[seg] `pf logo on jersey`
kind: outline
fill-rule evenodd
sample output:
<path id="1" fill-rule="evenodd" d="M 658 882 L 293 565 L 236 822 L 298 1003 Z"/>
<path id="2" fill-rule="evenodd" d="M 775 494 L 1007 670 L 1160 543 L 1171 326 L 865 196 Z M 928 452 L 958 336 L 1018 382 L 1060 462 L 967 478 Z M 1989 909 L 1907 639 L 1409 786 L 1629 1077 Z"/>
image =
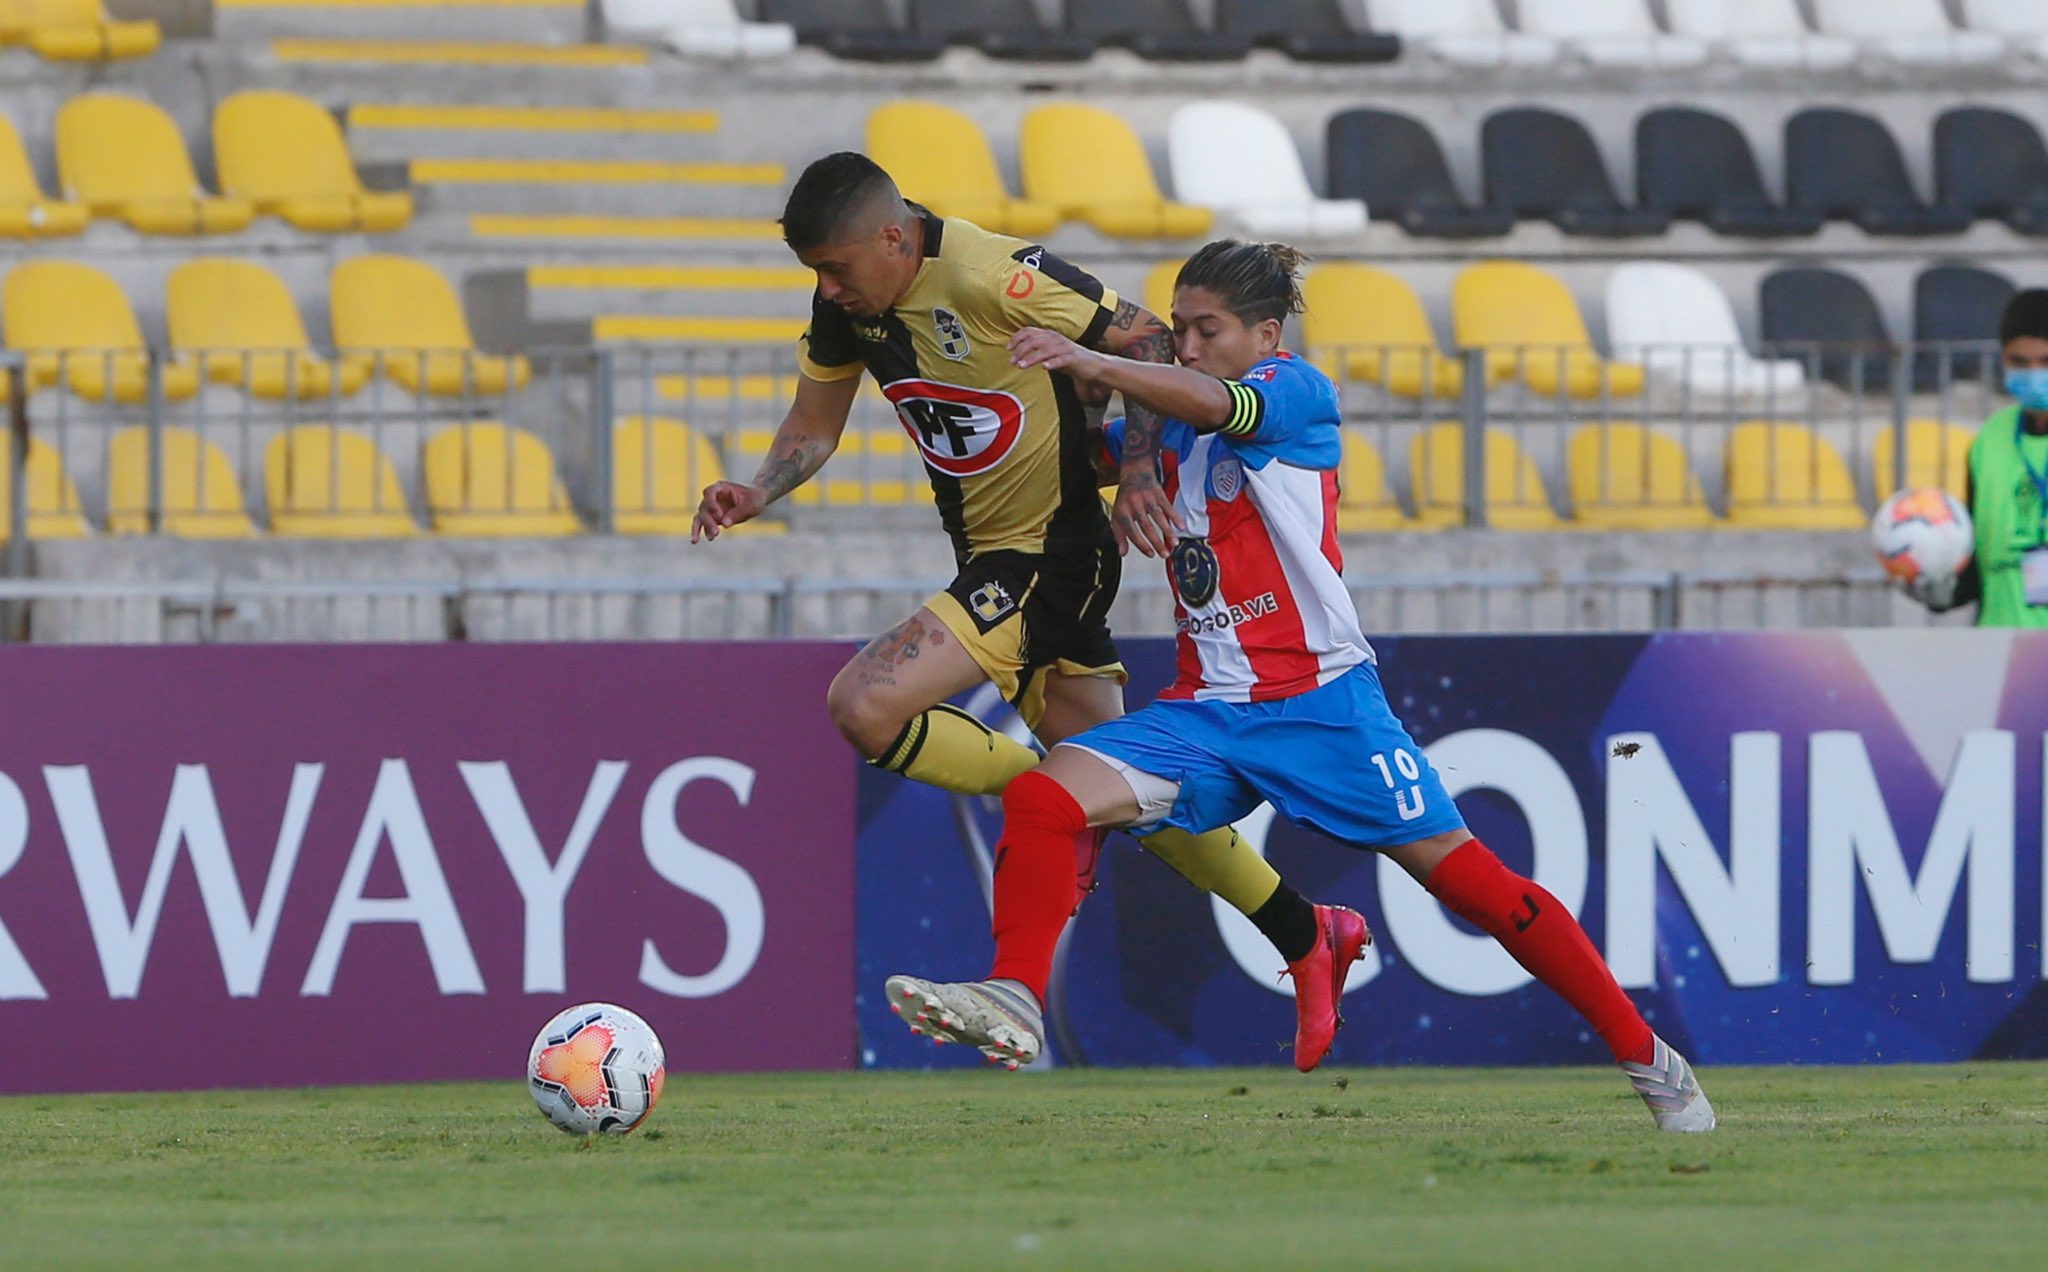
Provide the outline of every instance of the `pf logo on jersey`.
<path id="1" fill-rule="evenodd" d="M 965 327 L 956 314 L 942 307 L 935 307 L 933 311 L 933 322 L 939 350 L 943 356 L 951 360 L 962 361 L 968 358 L 972 351 Z"/>
<path id="2" fill-rule="evenodd" d="M 1220 582 L 1220 562 L 1206 539 L 1198 537 L 1183 537 L 1173 548 L 1169 562 L 1174 589 L 1186 607 L 1200 607 L 1208 604 L 1216 596 Z"/>
<path id="3" fill-rule="evenodd" d="M 883 391 L 896 407 L 900 422 L 919 447 L 928 466 L 939 472 L 956 477 L 976 476 L 992 470 L 1012 452 L 1023 432 L 1026 411 L 1021 400 L 1013 394 L 908 378 L 883 385 Z"/>

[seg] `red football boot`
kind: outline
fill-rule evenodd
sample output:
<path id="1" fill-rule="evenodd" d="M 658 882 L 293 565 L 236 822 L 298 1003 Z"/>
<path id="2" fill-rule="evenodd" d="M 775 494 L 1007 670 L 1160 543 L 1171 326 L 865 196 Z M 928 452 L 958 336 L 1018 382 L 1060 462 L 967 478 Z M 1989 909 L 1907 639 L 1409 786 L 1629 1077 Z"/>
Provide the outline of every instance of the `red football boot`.
<path id="1" fill-rule="evenodd" d="M 1362 958 L 1364 949 L 1373 940 L 1363 916 L 1346 907 L 1315 905 L 1319 936 L 1315 947 L 1300 960 L 1290 963 L 1283 974 L 1293 977 L 1297 1016 L 1295 1064 L 1304 1073 L 1314 1070 L 1326 1056 L 1343 1021 L 1341 999 L 1350 964 Z"/>

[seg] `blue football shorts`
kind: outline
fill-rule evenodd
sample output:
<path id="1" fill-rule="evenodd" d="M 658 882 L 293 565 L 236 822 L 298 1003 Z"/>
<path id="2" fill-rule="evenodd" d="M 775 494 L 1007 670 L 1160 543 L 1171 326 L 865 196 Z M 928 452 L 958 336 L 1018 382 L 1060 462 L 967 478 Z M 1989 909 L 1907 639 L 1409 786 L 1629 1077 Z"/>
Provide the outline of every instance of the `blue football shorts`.
<path id="1" fill-rule="evenodd" d="M 1363 663 L 1315 690 L 1288 698 L 1252 703 L 1177 700 L 1157 701 L 1131 714 L 1084 731 L 1062 743 L 1096 755 L 1124 775 L 1141 803 L 1136 833 L 1172 826 L 1199 833 L 1235 822 L 1266 801 L 1285 819 L 1355 847 L 1371 849 L 1397 846 L 1461 829 L 1465 823 L 1431 764 L 1390 708 L 1373 663 Z"/>

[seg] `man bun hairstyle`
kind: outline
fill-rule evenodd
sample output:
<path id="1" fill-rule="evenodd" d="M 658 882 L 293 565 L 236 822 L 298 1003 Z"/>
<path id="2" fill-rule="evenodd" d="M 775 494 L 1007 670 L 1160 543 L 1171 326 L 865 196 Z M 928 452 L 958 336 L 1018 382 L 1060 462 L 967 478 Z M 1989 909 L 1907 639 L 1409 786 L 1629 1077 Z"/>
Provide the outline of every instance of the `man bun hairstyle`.
<path id="1" fill-rule="evenodd" d="M 780 219 L 785 242 L 794 251 L 805 251 L 834 242 L 849 219 L 883 197 L 898 196 L 895 183 L 883 169 L 863 154 L 848 151 L 830 154 L 811 163 L 800 176 L 791 191 Z"/>
<path id="2" fill-rule="evenodd" d="M 1202 288 L 1215 294 L 1222 304 L 1248 326 L 1267 319 L 1282 320 L 1303 310 L 1299 273 L 1307 257 L 1295 247 L 1276 242 L 1250 243 L 1224 238 L 1205 245 L 1183 265 L 1176 278 L 1176 288 Z"/>
<path id="3" fill-rule="evenodd" d="M 2008 301 L 2001 315 L 1998 338 L 2001 345 L 2020 337 L 2033 337 L 2048 339 L 2048 289 L 2031 288 L 2019 291 Z"/>

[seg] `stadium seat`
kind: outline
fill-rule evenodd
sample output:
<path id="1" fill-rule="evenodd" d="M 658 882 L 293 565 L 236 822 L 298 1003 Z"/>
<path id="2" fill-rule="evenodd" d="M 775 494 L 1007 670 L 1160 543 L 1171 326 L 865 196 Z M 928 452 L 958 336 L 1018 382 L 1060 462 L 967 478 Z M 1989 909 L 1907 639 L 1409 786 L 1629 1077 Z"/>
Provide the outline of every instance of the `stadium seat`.
<path id="1" fill-rule="evenodd" d="M 183 235 L 233 232 L 245 228 L 255 216 L 254 206 L 243 198 L 212 198 L 201 188 L 183 140 L 169 114 L 147 101 L 110 93 L 93 93 L 69 98 L 58 111 L 55 130 L 58 173 L 65 197 L 85 203 L 96 216 L 116 216 L 141 233 Z"/>
<path id="2" fill-rule="evenodd" d="M 678 419 L 637 416 L 620 417 L 613 430 L 612 475 L 612 529 L 619 534 L 688 536 L 704 487 L 725 478 L 725 466 L 711 441 Z"/>
<path id="3" fill-rule="evenodd" d="M 1593 66 L 1641 68 L 1678 68 L 1696 66 L 1706 61 L 1710 51 L 1704 41 L 1663 33 L 1655 24 L 1643 0 L 1518 0 L 1519 28 L 1523 32 L 1557 39 L 1571 52 Z"/>
<path id="4" fill-rule="evenodd" d="M 1408 49 L 1419 48 L 1442 60 L 1460 66 L 1491 69 L 1513 66 L 1550 66 L 1557 60 L 1558 48 L 1555 40 L 1505 29 L 1494 0 L 1367 0 L 1368 12 L 1375 29 L 1396 33 Z"/>
<path id="5" fill-rule="evenodd" d="M 1971 30 L 2004 36 L 2015 50 L 2039 57 L 2048 55 L 2048 14 L 2036 0 L 1961 0 L 1964 25 Z"/>
<path id="6" fill-rule="evenodd" d="M 323 425 L 298 425 L 273 438 L 266 447 L 264 461 L 265 493 L 271 532 L 279 536 L 352 539 L 390 539 L 416 536 L 420 531 L 407 507 L 394 465 L 370 438 L 352 430 Z"/>
<path id="7" fill-rule="evenodd" d="M 212 120 L 215 161 L 223 193 L 250 201 L 259 213 L 277 216 L 300 230 L 319 232 L 388 232 L 403 228 L 413 216 L 413 199 L 407 192 L 370 192 L 362 186 L 336 117 L 315 102 L 293 94 L 250 89 L 230 96 L 218 105 Z"/>
<path id="8" fill-rule="evenodd" d="M 1103 44 L 1125 48 L 1149 60 L 1186 61 L 1238 60 L 1249 54 L 1251 42 L 1242 36 L 1208 31 L 1196 21 L 1187 0 L 1066 0 L 1068 30 Z"/>
<path id="9" fill-rule="evenodd" d="M 1629 237 L 1660 234 L 1670 225 L 1670 214 L 1659 210 L 1626 208 L 1620 201 L 1593 140 L 1583 124 L 1569 116 L 1546 110 L 1523 108 L 1496 111 L 1485 118 L 1481 128 L 1482 168 L 1487 204 L 1508 210 L 1520 219 L 1545 219 L 1567 233 L 1595 237 Z"/>
<path id="10" fill-rule="evenodd" d="M 1949 348 L 1920 350 L 1914 360 L 1914 385 L 1917 392 L 1935 392 L 1958 380 L 1996 379 L 2000 373 L 1999 357 L 1989 348 L 1996 343 L 2002 311 L 2018 289 L 2012 280 L 2001 274 L 1970 266 L 1946 265 L 1927 268 L 1916 277 L 1914 289 L 1914 341 L 1921 345 L 1943 345 Z"/>
<path id="11" fill-rule="evenodd" d="M 900 29 L 892 19 L 886 0 L 760 0 L 758 12 L 762 20 L 791 26 L 799 43 L 815 46 L 837 57 L 869 61 L 930 61 L 944 52 L 946 41 Z"/>
<path id="12" fill-rule="evenodd" d="M 911 0 L 911 27 L 923 35 L 973 47 L 992 58 L 1040 61 L 1078 61 L 1093 55 L 1096 42 L 1085 36 L 1045 28 L 1033 0 Z"/>
<path id="13" fill-rule="evenodd" d="M 1784 125 L 1787 201 L 1792 206 L 1832 220 L 1848 220 L 1874 235 L 1921 235 L 1957 233 L 1967 229 L 1972 216 L 1962 209 L 1927 205 L 1915 194 L 1896 140 L 1879 120 L 1861 112 L 1832 108 L 1811 108 L 1795 113 Z"/>
<path id="14" fill-rule="evenodd" d="M 1810 373 L 1851 391 L 1890 392 L 1893 344 L 1876 302 L 1861 282 L 1849 275 L 1824 268 L 1786 267 L 1765 276 L 1759 287 L 1759 317 L 1766 353 L 1798 358 Z"/>
<path id="15" fill-rule="evenodd" d="M 1108 111 L 1072 102 L 1036 107 L 1025 116 L 1020 130 L 1020 166 L 1026 198 L 1051 206 L 1061 217 L 1087 221 L 1104 233 L 1117 237 L 1168 238 L 1190 237 L 1207 232 L 1214 218 L 1208 209 L 1168 201 L 1161 195 L 1143 146 L 1128 124 Z"/>
<path id="16" fill-rule="evenodd" d="M 1917 418 L 1906 421 L 1906 467 L 1902 477 L 1897 465 L 1899 453 L 1897 430 L 1887 427 L 1876 434 L 1872 455 L 1872 488 L 1881 500 L 1899 489 L 1925 487 L 1945 489 L 1960 500 L 1966 498 L 1969 479 L 1969 453 L 1975 438 L 1975 430 L 1931 419 Z"/>
<path id="17" fill-rule="evenodd" d="M 83 204 L 50 200 L 44 195 L 21 140 L 10 119 L 0 114 L 0 236 L 17 239 L 49 238 L 78 234 L 90 219 L 88 210 Z"/>
<path id="18" fill-rule="evenodd" d="M 1216 0 L 1217 29 L 1224 34 L 1245 37 L 1257 45 L 1274 48 L 1299 61 L 1358 63 L 1393 61 L 1401 54 L 1400 37 L 1356 29 L 1347 21 L 1339 0 Z"/>
<path id="19" fill-rule="evenodd" d="M 1337 511 L 1338 530 L 1344 533 L 1385 532 L 1442 527 L 1441 521 L 1425 525 L 1408 517 L 1393 494 L 1388 482 L 1385 458 L 1378 447 L 1368 438 L 1354 430 L 1346 430 L 1343 440 Z"/>
<path id="20" fill-rule="evenodd" d="M 29 539 L 74 539 L 88 537 L 93 533 L 84 516 L 79 494 L 56 449 L 39 437 L 30 436 L 24 466 L 27 497 L 26 528 Z M 8 542 L 12 527 L 12 480 L 0 480 L 0 543 Z M 0 475 L 12 473 L 13 443 L 11 430 L 0 428 Z"/>
<path id="21" fill-rule="evenodd" d="M 1849 469 L 1837 449 L 1802 425 L 1787 422 L 1749 421 L 1736 425 L 1727 439 L 1725 458 L 1728 495 L 1728 525 L 1743 529 L 1823 530 L 1864 530 L 1868 519 L 1857 502 Z"/>
<path id="22" fill-rule="evenodd" d="M 98 269 L 78 263 L 43 260 L 16 264 L 0 284 L 0 309 L 9 348 L 26 354 L 29 384 L 42 389 L 63 382 L 77 397 L 136 405 L 149 402 L 149 355 L 134 311 L 114 280 Z M 185 401 L 199 390 L 199 374 L 195 365 L 177 359 L 161 363 L 162 393 L 167 401 Z"/>
<path id="23" fill-rule="evenodd" d="M 101 0 L 8 0 L 0 5 L 0 45 L 25 45 L 48 60 L 96 62 L 145 56 L 157 50 L 162 34 L 155 20 L 117 21 L 110 19 Z"/>
<path id="24" fill-rule="evenodd" d="M 1514 214 L 1498 208 L 1467 206 L 1455 188 L 1441 147 L 1425 125 L 1405 115 L 1369 109 L 1351 109 L 1334 115 L 1327 126 L 1326 149 L 1331 197 L 1361 199 L 1375 219 L 1397 223 L 1411 235 L 1446 238 L 1472 238 L 1504 235 L 1514 228 Z"/>
<path id="25" fill-rule="evenodd" d="M 165 425 L 157 430 L 160 468 L 160 521 L 155 529 L 163 534 L 192 539 L 239 539 L 253 537 L 257 530 L 246 511 L 241 485 L 227 457 L 218 446 L 186 428 Z M 113 534 L 152 534 L 151 515 L 152 469 L 152 430 L 145 426 L 130 426 L 117 430 L 108 442 L 107 467 L 108 530 Z"/>
<path id="26" fill-rule="evenodd" d="M 1853 40 L 1839 36 L 1814 33 L 1807 25 L 1796 0 L 1664 0 L 1673 33 L 1705 41 L 1725 51 L 1733 60 L 1750 66 L 1779 70 L 1824 71 L 1844 69 L 1854 63 L 1858 50 Z"/>
<path id="27" fill-rule="evenodd" d="M 582 528 L 556 470 L 554 458 L 547 445 L 532 433 L 491 421 L 477 421 L 449 427 L 433 436 L 422 449 L 422 464 L 429 516 L 435 533 L 461 537 L 559 537 L 580 533 Z"/>
<path id="28" fill-rule="evenodd" d="M 1936 200 L 1939 205 L 1960 209 L 1977 218 L 1996 218 L 2020 233 L 2038 236 L 2048 235 L 2048 150 L 2039 131 L 2024 117 L 2002 110 L 1980 107 L 1950 108 L 1936 118 L 1933 133 L 1933 162 Z"/>
<path id="29" fill-rule="evenodd" d="M 602 13 L 607 30 L 626 35 L 658 39 L 684 55 L 733 59 L 780 57 L 792 52 L 796 42 L 795 30 L 786 23 L 745 21 L 736 10 L 732 0 L 602 0 Z"/>
<path id="30" fill-rule="evenodd" d="M 1478 262 L 1460 272 L 1452 287 L 1454 341 L 1458 348 L 1485 349 L 1490 379 L 1520 378 L 1539 394 L 1584 398 L 1634 396 L 1642 391 L 1645 373 L 1640 365 L 1604 361 L 1593 348 L 1579 308 L 1562 281 L 1538 267 L 1516 262 Z"/>
<path id="31" fill-rule="evenodd" d="M 355 393 L 368 378 L 368 361 L 359 357 L 331 364 L 312 349 L 299 314 L 286 285 L 273 272 L 253 261 L 224 258 L 202 258 L 185 261 L 173 271 L 166 284 L 166 328 L 172 349 L 195 355 L 208 380 L 236 385 L 261 398 L 306 400 Z"/>
<path id="32" fill-rule="evenodd" d="M 1483 442 L 1485 519 L 1487 527 L 1506 530 L 1550 530 L 1562 528 L 1534 461 L 1512 434 L 1488 427 Z M 1431 529 L 1465 523 L 1464 424 L 1440 421 L 1417 433 L 1410 443 L 1409 466 L 1417 520 Z"/>
<path id="33" fill-rule="evenodd" d="M 1313 267 L 1304 280 L 1303 340 L 1310 358 L 1335 378 L 1368 381 L 1399 397 L 1457 398 L 1464 386 L 1463 365 L 1456 356 L 1442 353 L 1421 300 L 1407 283 L 1391 273 L 1358 263 L 1340 262 Z"/>
<path id="34" fill-rule="evenodd" d="M 1806 382 L 1800 362 L 1788 359 L 1764 361 L 1751 355 L 1743 343 L 1730 301 L 1720 287 L 1696 268 L 1671 263 L 1641 262 L 1620 265 L 1609 275 L 1605 303 L 1608 340 L 1617 358 L 1642 364 L 1654 376 L 1680 383 L 1697 393 L 1713 396 L 1745 396 L 1796 392 Z"/>
<path id="35" fill-rule="evenodd" d="M 1367 223 L 1367 207 L 1356 199 L 1318 199 L 1310 187 L 1291 136 L 1278 120 L 1259 108 L 1234 101 L 1212 100 L 1187 103 L 1174 111 L 1168 126 L 1168 150 L 1176 194 L 1183 200 L 1222 211 L 1252 233 L 1283 238 L 1357 234 Z"/>
<path id="36" fill-rule="evenodd" d="M 1567 443 L 1567 467 L 1573 517 L 1583 528 L 1614 531 L 1694 530 L 1710 528 L 1717 521 L 1678 440 L 1631 422 L 1615 421 L 1576 428 Z"/>
<path id="37" fill-rule="evenodd" d="M 1049 206 L 1014 198 L 1007 191 L 988 141 L 973 120 L 949 107 L 921 101 L 895 101 L 879 107 L 867 118 L 865 152 L 894 178 L 903 193 L 940 216 L 960 216 L 992 232 L 1033 239 L 1049 233 L 1058 225 L 1058 216 Z"/>
<path id="38" fill-rule="evenodd" d="M 1155 264 L 1146 274 L 1143 293 L 1145 308 L 1170 325 L 1170 314 L 1178 273 L 1185 263 L 1184 259 L 1174 258 Z"/>
<path id="39" fill-rule="evenodd" d="M 1912 65 L 1971 65 L 1997 61 L 2004 53 L 2003 38 L 1983 31 L 1960 31 L 1953 26 L 1941 0 L 1812 0 L 1820 30 L 1850 38 L 1898 63 Z"/>
<path id="40" fill-rule="evenodd" d="M 351 353 L 372 356 L 377 370 L 412 393 L 443 396 L 494 395 L 525 387 L 531 370 L 524 356 L 495 357 L 478 353 L 460 303 L 450 285 L 431 266 L 402 257 L 371 254 L 343 260 L 332 272 L 329 294 L 332 339 L 345 358 Z"/>
<path id="41" fill-rule="evenodd" d="M 1738 126 L 1723 116 L 1703 110 L 1675 107 L 1651 110 L 1638 119 L 1635 131 L 1636 176 L 1639 206 L 1665 211 L 1674 217 L 1701 221 L 1718 234 L 1743 237 L 1783 237 L 1816 233 L 1824 222 L 1819 214 L 1775 205 L 1765 190 L 1755 156 Z"/>

